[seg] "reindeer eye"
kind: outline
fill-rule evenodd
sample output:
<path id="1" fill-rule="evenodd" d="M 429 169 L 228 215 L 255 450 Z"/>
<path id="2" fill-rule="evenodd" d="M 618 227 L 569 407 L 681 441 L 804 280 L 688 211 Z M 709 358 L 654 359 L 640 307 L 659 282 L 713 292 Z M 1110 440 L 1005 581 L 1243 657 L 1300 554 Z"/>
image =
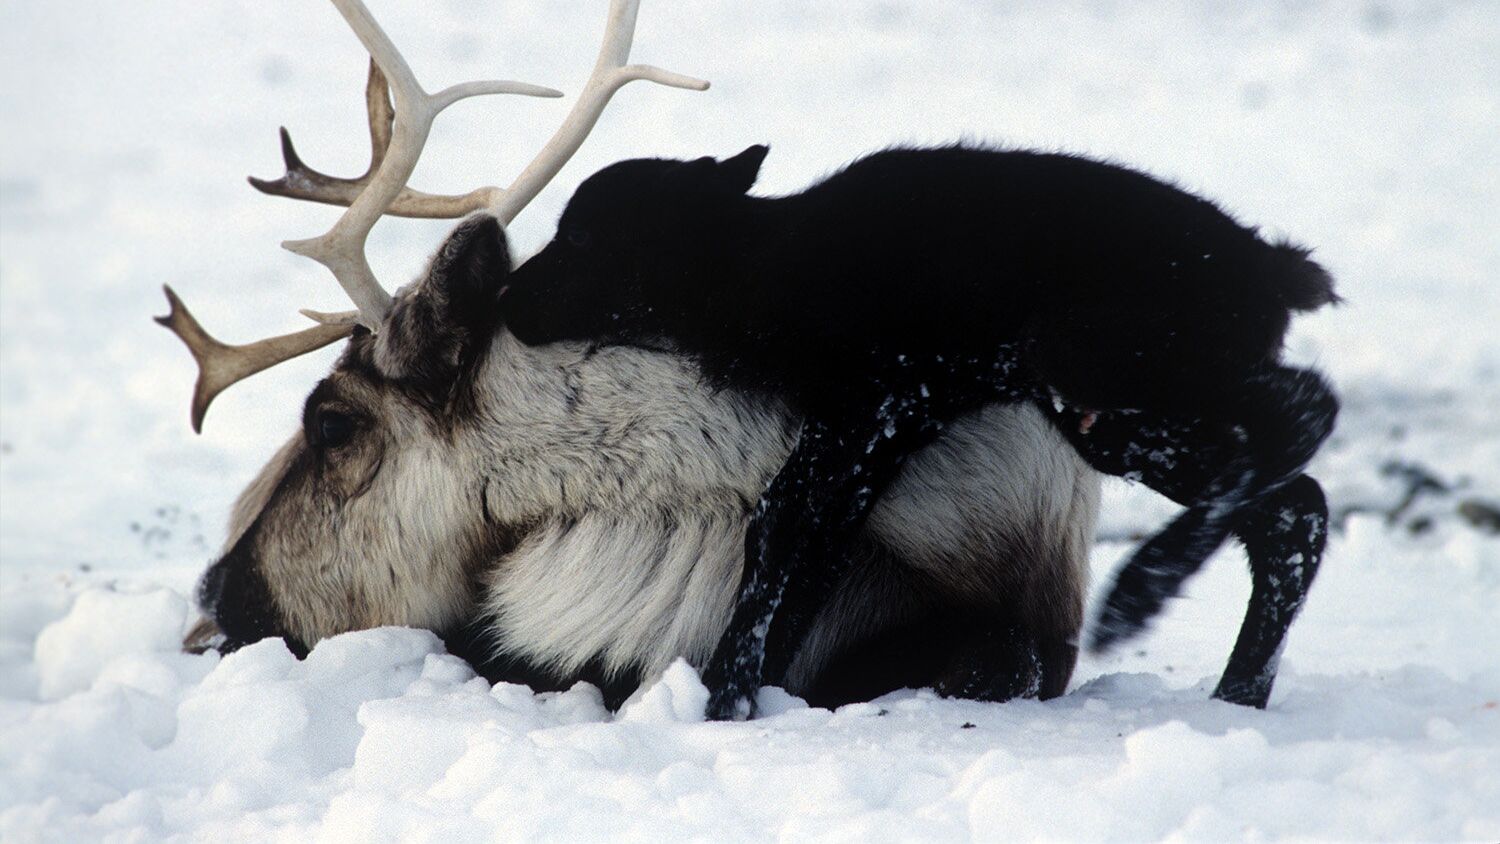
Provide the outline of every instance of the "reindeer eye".
<path id="1" fill-rule="evenodd" d="M 317 422 L 318 445 L 327 448 L 337 448 L 347 443 L 352 437 L 356 428 L 355 420 L 347 414 L 331 410 L 325 410 L 318 413 Z"/>

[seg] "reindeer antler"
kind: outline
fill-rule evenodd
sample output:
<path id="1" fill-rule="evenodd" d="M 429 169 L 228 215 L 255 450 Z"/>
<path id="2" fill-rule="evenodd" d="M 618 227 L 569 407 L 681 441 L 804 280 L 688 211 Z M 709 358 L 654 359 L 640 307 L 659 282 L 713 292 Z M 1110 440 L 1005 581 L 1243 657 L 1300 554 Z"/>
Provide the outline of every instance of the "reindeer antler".
<path id="1" fill-rule="evenodd" d="M 702 91 L 711 83 L 648 65 L 628 65 L 640 0 L 612 0 L 603 41 L 593 70 L 575 104 L 552 137 L 508 188 L 482 187 L 462 195 L 433 195 L 405 188 L 391 201 L 386 213 L 405 217 L 456 218 L 487 207 L 504 223 L 509 223 L 551 180 L 578 149 L 617 90 L 633 80 L 645 80 L 671 87 Z M 331 177 L 307 167 L 299 157 L 285 128 L 281 130 L 282 150 L 287 173 L 273 182 L 250 177 L 251 185 L 268 194 L 348 207 L 380 168 L 391 140 L 392 113 L 385 80 L 377 63 L 372 60 L 366 94 L 367 110 L 372 149 L 371 162 L 364 175 L 353 179 Z"/>
<path id="2" fill-rule="evenodd" d="M 348 209 L 328 232 L 316 238 L 283 242 L 283 247 L 328 266 L 358 310 L 333 314 L 305 310 L 301 312 L 323 326 L 243 347 L 227 346 L 208 336 L 169 290 L 174 313 L 159 319 L 187 343 L 200 365 L 199 387 L 194 399 L 194 426 L 197 431 L 208 404 L 218 392 L 239 379 L 349 334 L 357 322 L 377 332 L 392 305 L 390 295 L 376 280 L 363 252 L 370 229 L 383 214 L 413 217 L 456 218 L 486 207 L 506 224 L 539 193 L 580 146 L 616 90 L 637 78 L 684 89 L 705 90 L 710 83 L 650 66 L 627 64 L 640 0 L 611 0 L 604 40 L 586 87 L 555 134 L 508 188 L 484 187 L 463 195 L 447 196 L 422 193 L 406 187 L 435 119 L 442 110 L 465 97 L 503 93 L 556 97 L 562 94 L 549 88 L 516 82 L 464 82 L 430 95 L 422 89 L 403 57 L 360 0 L 331 0 L 372 58 L 365 97 L 371 140 L 371 163 L 364 174 L 354 179 L 333 178 L 308 168 L 300 159 L 285 128 L 280 131 L 286 174 L 274 181 L 250 178 L 253 187 L 270 194 L 343 206 Z M 309 346 L 315 336 L 331 338 Z"/>
<path id="3" fill-rule="evenodd" d="M 372 331 L 378 330 L 391 305 L 390 295 L 377 283 L 363 250 L 370 229 L 404 187 L 414 169 L 436 116 L 449 106 L 465 98 L 489 94 L 512 93 L 559 98 L 562 92 L 526 83 L 482 81 L 461 83 L 429 95 L 419 84 L 406 61 L 360 0 L 331 0 L 370 55 L 395 93 L 395 110 L 390 143 L 376 173 L 328 233 L 315 238 L 283 242 L 282 247 L 320 262 L 329 268 L 359 311 L 359 321 Z"/>
<path id="4" fill-rule="evenodd" d="M 154 318 L 156 322 L 176 334 L 187 346 L 198 364 L 199 374 L 195 387 L 191 410 L 191 422 L 195 433 L 201 433 L 202 421 L 212 400 L 229 385 L 279 363 L 323 347 L 351 335 L 352 325 L 318 325 L 299 332 L 266 339 L 243 345 L 230 345 L 222 343 L 206 332 L 169 285 L 163 285 L 171 309 L 168 315 Z"/>
<path id="5" fill-rule="evenodd" d="M 554 134 L 508 189 L 502 192 L 490 210 L 507 225 L 555 176 L 582 144 L 615 92 L 631 81 L 646 80 L 670 87 L 701 91 L 709 89 L 709 82 L 647 65 L 628 65 L 640 0 L 612 0 L 603 41 L 593 70 L 572 109 Z"/>
<path id="6" fill-rule="evenodd" d="M 307 166 L 296 151 L 289 133 L 285 127 L 280 128 L 281 147 L 286 173 L 276 180 L 264 180 L 252 176 L 247 179 L 253 187 L 266 194 L 341 206 L 349 206 L 367 186 L 379 170 L 391 140 L 394 110 L 389 97 L 389 86 L 378 65 L 372 60 L 369 67 L 366 98 L 371 144 L 371 163 L 362 175 L 353 179 L 328 176 Z M 450 196 L 430 194 L 403 187 L 384 212 L 389 215 L 416 218 L 458 218 L 494 203 L 497 188 L 483 187 L 466 194 Z"/>

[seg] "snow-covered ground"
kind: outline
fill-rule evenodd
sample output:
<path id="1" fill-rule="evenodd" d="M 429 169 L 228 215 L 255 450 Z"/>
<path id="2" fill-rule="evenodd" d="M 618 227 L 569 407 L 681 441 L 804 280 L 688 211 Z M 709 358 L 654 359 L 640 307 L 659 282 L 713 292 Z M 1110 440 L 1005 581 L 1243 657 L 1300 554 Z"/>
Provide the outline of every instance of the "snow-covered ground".
<path id="1" fill-rule="evenodd" d="M 0 839 L 152 839 L 770 839 L 1500 839 L 1500 534 L 1487 522 L 1500 499 L 1500 213 L 1500 7 L 1488 2 L 780 2 L 645 3 L 636 57 L 714 81 L 705 95 L 641 85 L 625 89 L 574 162 L 511 230 L 523 249 L 541 244 L 572 184 L 605 162 L 636 154 L 730 154 L 753 142 L 771 143 L 762 190 L 790 190 L 858 153 L 894 141 L 985 139 L 1082 151 L 1134 163 L 1220 199 L 1243 219 L 1316 246 L 1349 302 L 1296 325 L 1291 356 L 1328 369 L 1346 397 L 1340 429 L 1313 469 L 1329 488 L 1340 523 L 1267 712 L 1208 701 L 1249 587 L 1239 551 L 1223 551 L 1147 637 L 1120 655 L 1082 662 L 1074 691 L 1055 702 L 982 705 L 911 692 L 830 713 L 767 692 L 768 717 L 746 725 L 701 723 L 701 687 L 683 667 L 615 717 L 588 687 L 553 696 L 479 682 L 426 632 L 382 629 L 328 640 L 301 664 L 271 641 L 223 658 L 176 653 L 193 580 L 220 541 L 229 502 L 286 433 L 332 350 L 257 377 L 220 398 L 200 439 L 185 424 L 191 365 L 177 342 L 146 319 L 164 310 L 157 285 L 172 282 L 210 327 L 232 341 L 296 327 L 295 308 L 341 306 L 324 270 L 275 246 L 323 230 L 337 211 L 257 196 L 242 176 L 279 174 L 274 127 L 286 123 L 312 165 L 351 174 L 363 169 L 362 56 L 330 6 L 314 3 L 57 4 L 23 0 L 0 4 Z M 605 0 L 547 4 L 514 0 L 381 1 L 371 5 L 431 88 L 473 77 L 516 77 L 576 92 L 591 63 Z M 442 117 L 415 184 L 446 191 L 509 178 L 553 128 L 566 104 L 510 98 L 464 103 Z M 1158 499 L 1113 482 L 1095 563 L 1097 580 L 1170 512 Z M 389 220 L 374 232 L 371 258 L 388 282 L 414 275 L 448 224 Z M 1417 472 L 1432 482 L 1402 507 Z"/>

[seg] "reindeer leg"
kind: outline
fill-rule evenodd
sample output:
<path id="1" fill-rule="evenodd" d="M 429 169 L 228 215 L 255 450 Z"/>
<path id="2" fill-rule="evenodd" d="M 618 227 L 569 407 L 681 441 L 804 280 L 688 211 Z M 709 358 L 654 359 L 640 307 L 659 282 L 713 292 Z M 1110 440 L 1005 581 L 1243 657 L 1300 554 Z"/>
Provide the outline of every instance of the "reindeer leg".
<path id="1" fill-rule="evenodd" d="M 1057 666 L 1046 664 L 1042 649 L 1031 631 L 1020 625 L 992 616 L 970 626 L 964 640 L 950 653 L 941 673 L 933 684 L 934 690 L 943 696 L 999 702 L 1026 697 L 1054 698 L 1062 691 L 1043 692 L 1048 685 L 1055 687 L 1059 682 L 1048 673 L 1057 674 Z M 1061 685 L 1065 688 L 1067 678 L 1062 678 Z"/>

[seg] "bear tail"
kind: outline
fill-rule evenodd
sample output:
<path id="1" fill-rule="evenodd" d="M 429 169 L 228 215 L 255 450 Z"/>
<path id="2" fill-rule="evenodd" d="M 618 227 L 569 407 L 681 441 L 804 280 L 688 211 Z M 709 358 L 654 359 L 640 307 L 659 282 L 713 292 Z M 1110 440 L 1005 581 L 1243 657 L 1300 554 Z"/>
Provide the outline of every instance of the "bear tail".
<path id="1" fill-rule="evenodd" d="M 1284 241 L 1272 245 L 1268 270 L 1268 279 L 1276 289 L 1280 299 L 1287 308 L 1302 312 L 1313 311 L 1324 306 L 1341 302 L 1341 298 L 1335 293 L 1333 277 L 1322 266 L 1310 258 L 1311 250 Z"/>

